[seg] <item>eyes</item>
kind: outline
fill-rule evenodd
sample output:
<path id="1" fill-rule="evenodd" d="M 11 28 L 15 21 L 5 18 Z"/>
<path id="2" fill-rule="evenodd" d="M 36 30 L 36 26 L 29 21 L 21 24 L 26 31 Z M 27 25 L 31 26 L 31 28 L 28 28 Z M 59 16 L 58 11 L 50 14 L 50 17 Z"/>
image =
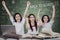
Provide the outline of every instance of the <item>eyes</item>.
<path id="1" fill-rule="evenodd" d="M 32 16 L 31 14 L 30 18 L 34 18 L 33 14 Z"/>
<path id="2" fill-rule="evenodd" d="M 35 17 L 31 17 L 29 18 L 33 18 Z"/>
<path id="3" fill-rule="evenodd" d="M 48 19 L 48 17 L 46 16 L 42 19 Z"/>
<path id="4" fill-rule="evenodd" d="M 16 17 L 20 17 L 17 13 Z"/>

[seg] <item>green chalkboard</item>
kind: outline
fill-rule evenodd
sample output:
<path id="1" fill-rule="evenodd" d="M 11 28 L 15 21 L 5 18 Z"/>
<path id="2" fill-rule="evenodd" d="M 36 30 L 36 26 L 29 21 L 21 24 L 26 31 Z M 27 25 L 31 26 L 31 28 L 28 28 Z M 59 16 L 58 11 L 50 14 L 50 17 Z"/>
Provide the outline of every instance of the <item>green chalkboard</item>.
<path id="1" fill-rule="evenodd" d="M 59 9 L 60 11 L 59 7 L 60 9 L 59 2 L 58 0 L 57 1 L 51 0 L 29 0 L 31 3 L 31 4 L 28 10 L 27 15 L 31 13 L 35 14 L 35 17 L 37 13 L 39 8 L 41 9 L 40 17 L 41 17 L 45 14 L 49 15 L 51 18 L 52 10 L 52 6 L 55 1 L 56 8 L 56 12 L 55 21 L 53 26 L 53 30 L 57 32 L 60 32 L 59 29 L 60 29 L 59 25 L 60 27 L 59 19 L 60 21 L 60 13 Z M 22 16 L 24 12 L 26 7 L 26 4 L 28 0 L 9 0 L 5 0 L 6 4 L 12 15 L 15 15 L 13 14 L 19 12 Z M 0 24 L 3 25 L 11 25 L 10 19 L 9 18 L 3 6 L 1 5 L 3 4 L 0 4 L 0 6 L 2 6 L 0 9 Z M 2 0 L 0 2 L 1 3 L 1 2 Z"/>

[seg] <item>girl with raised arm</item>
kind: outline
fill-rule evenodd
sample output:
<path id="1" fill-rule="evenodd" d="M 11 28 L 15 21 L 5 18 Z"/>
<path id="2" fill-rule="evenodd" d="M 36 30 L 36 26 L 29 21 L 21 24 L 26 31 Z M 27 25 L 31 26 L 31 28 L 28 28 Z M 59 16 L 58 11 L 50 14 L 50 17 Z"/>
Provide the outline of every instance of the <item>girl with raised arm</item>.
<path id="1" fill-rule="evenodd" d="M 43 15 L 42 20 L 40 20 L 42 28 L 41 33 L 42 33 L 45 34 L 43 33 L 48 34 L 52 36 L 57 36 L 55 35 L 59 34 L 52 31 L 52 26 L 54 22 L 55 12 L 55 5 L 52 6 L 53 10 L 52 16 L 51 20 L 48 15 Z M 40 35 L 41 35 L 41 34 L 40 33 Z"/>
<path id="2" fill-rule="evenodd" d="M 26 26 L 28 30 L 29 31 L 26 33 L 30 34 L 35 34 L 35 35 L 39 33 L 39 25 L 40 27 L 39 22 L 41 21 L 37 20 L 40 18 L 38 17 L 39 15 L 37 15 L 37 19 L 34 14 L 29 14 L 27 19 L 26 20 Z M 39 14 L 39 10 L 40 11 L 39 9 L 38 14 Z"/>
<path id="3" fill-rule="evenodd" d="M 21 35 L 25 34 L 24 33 L 24 29 L 25 17 L 28 10 L 30 4 L 28 0 L 27 2 L 27 6 L 24 13 L 24 14 L 23 18 L 20 13 L 15 13 L 13 18 L 13 16 L 12 16 L 5 3 L 5 1 L 2 1 L 2 4 L 6 11 L 9 16 L 10 20 L 15 27 L 16 33 L 16 34 Z"/>
<path id="4" fill-rule="evenodd" d="M 28 30 L 28 34 L 38 34 L 37 26 L 37 22 L 34 14 L 29 14 L 28 18 L 27 19 L 27 25 L 25 25 L 29 28 L 27 28 Z"/>

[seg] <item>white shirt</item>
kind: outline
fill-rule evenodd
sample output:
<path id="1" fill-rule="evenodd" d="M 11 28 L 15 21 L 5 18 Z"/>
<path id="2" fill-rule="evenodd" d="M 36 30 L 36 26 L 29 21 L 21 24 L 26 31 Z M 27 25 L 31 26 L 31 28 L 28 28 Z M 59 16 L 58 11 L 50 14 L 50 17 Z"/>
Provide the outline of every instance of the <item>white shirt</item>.
<path id="1" fill-rule="evenodd" d="M 37 32 L 35 27 L 31 27 L 33 28 L 33 32 L 31 29 L 28 29 L 28 34 L 38 34 L 38 29 Z"/>
<path id="2" fill-rule="evenodd" d="M 24 26 L 25 21 L 24 17 L 20 23 L 16 22 L 15 23 L 13 17 L 10 17 L 10 19 L 13 25 L 15 26 L 16 34 L 21 35 L 25 34 L 24 33 Z"/>
<path id="3" fill-rule="evenodd" d="M 49 31 L 53 31 L 52 30 L 53 21 L 51 21 L 42 25 L 43 29 L 42 27 L 42 31 L 47 31 L 45 32 Z"/>

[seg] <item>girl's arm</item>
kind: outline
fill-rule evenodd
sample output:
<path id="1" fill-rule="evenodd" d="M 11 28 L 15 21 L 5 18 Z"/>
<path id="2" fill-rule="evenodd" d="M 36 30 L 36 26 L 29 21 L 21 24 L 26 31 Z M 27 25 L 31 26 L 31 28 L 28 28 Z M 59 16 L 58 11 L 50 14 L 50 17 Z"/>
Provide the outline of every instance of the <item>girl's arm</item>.
<path id="1" fill-rule="evenodd" d="M 37 16 L 38 24 L 41 25 L 42 25 L 42 23 L 41 19 L 39 15 L 40 15 L 40 10 L 39 8 Z"/>
<path id="2" fill-rule="evenodd" d="M 31 2 L 27 1 L 27 5 L 24 13 L 24 19 L 25 17 L 27 12 L 30 5 L 30 3 Z"/>
<path id="3" fill-rule="evenodd" d="M 10 18 L 12 16 L 5 3 L 5 1 L 2 1 L 2 4 L 9 16 Z"/>
<path id="4" fill-rule="evenodd" d="M 55 13 L 55 5 L 52 6 L 53 10 L 52 16 L 51 20 L 54 21 Z"/>
<path id="5" fill-rule="evenodd" d="M 26 28 L 29 29 L 30 29 L 28 18 L 26 18 Z"/>

